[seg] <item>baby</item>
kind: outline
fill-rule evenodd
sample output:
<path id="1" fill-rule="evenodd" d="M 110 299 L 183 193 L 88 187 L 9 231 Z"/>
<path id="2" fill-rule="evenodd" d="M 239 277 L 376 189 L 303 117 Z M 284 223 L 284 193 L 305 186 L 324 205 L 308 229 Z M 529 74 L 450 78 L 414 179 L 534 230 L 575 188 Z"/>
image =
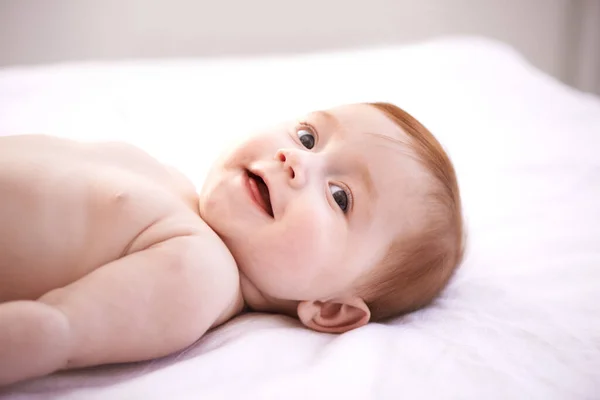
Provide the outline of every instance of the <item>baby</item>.
<path id="1" fill-rule="evenodd" d="M 199 194 L 186 178 L 132 146 L 121 144 L 84 144 L 46 136 L 25 135 L 0 138 L 0 385 L 76 367 L 145 360 L 167 355 L 191 345 L 208 330 L 222 324 L 245 309 L 286 314 L 299 319 L 307 327 L 321 332 L 340 333 L 424 307 L 440 293 L 461 261 L 463 240 L 460 198 L 454 168 L 439 143 L 419 122 L 393 104 L 378 103 L 347 105 L 319 112 L 254 135 L 221 157 L 212 168 Z"/>

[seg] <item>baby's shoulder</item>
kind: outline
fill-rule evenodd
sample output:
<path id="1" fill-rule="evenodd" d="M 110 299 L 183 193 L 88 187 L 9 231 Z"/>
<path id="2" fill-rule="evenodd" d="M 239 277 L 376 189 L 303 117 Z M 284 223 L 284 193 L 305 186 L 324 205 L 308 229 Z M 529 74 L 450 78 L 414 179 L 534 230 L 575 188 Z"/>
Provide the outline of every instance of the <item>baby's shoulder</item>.
<path id="1" fill-rule="evenodd" d="M 159 191 L 174 197 L 189 209 L 198 214 L 198 192 L 192 181 L 176 168 L 161 162 L 139 147 L 123 142 L 107 142 L 90 145 L 94 152 L 98 157 L 99 167 L 104 168 L 108 166 L 115 168 L 114 173 L 119 175 L 123 178 L 134 178 L 137 183 L 132 188 Z"/>

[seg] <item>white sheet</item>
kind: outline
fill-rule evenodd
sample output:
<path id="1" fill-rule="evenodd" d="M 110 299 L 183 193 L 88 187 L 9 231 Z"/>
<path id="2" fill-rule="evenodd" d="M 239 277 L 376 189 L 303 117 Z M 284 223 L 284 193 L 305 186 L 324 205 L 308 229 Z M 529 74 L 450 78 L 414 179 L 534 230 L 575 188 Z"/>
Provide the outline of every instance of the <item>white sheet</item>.
<path id="1" fill-rule="evenodd" d="M 480 399 L 591 399 L 600 397 L 600 99 L 575 91 L 536 70 L 505 45 L 478 38 L 451 38 L 414 46 L 315 55 L 245 59 L 147 61 L 120 63 L 89 63 L 0 70 L 0 134 L 41 132 L 86 140 L 117 139 L 133 142 L 166 162 L 176 165 L 200 184 L 207 167 L 225 142 L 256 128 L 316 108 L 356 101 L 392 101 L 412 113 L 429 127 L 445 145 L 457 166 L 468 224 L 469 244 L 465 264 L 440 300 L 429 308 L 386 325 L 374 324 L 340 336 L 318 334 L 301 328 L 296 321 L 278 316 L 251 315 L 239 318 L 202 338 L 197 345 L 179 355 L 149 363 L 72 372 L 19 385 L 0 393 L 1 398 L 128 399 L 314 398 L 379 399 Z"/>

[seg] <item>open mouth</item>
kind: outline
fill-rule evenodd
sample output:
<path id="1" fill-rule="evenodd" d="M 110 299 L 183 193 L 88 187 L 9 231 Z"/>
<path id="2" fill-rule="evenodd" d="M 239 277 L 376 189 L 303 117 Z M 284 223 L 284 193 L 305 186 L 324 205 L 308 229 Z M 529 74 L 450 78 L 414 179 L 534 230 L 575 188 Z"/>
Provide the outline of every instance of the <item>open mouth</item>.
<path id="1" fill-rule="evenodd" d="M 274 216 L 272 208 L 270 196 L 268 187 L 262 178 L 248 170 L 247 169 L 248 180 L 250 191 L 252 196 L 255 201 L 268 215 L 272 217 Z"/>

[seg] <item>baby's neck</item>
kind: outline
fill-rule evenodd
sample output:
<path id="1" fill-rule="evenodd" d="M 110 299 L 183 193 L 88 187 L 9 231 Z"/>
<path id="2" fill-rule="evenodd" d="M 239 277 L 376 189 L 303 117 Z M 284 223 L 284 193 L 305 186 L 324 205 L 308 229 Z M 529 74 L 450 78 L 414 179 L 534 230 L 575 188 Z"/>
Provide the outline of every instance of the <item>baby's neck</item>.
<path id="1" fill-rule="evenodd" d="M 297 307 L 298 301 L 275 299 L 263 293 L 244 275 L 242 271 L 238 270 L 240 277 L 240 285 L 241 291 L 244 301 L 244 311 L 251 311 L 284 314 L 296 318 L 297 316 Z"/>

